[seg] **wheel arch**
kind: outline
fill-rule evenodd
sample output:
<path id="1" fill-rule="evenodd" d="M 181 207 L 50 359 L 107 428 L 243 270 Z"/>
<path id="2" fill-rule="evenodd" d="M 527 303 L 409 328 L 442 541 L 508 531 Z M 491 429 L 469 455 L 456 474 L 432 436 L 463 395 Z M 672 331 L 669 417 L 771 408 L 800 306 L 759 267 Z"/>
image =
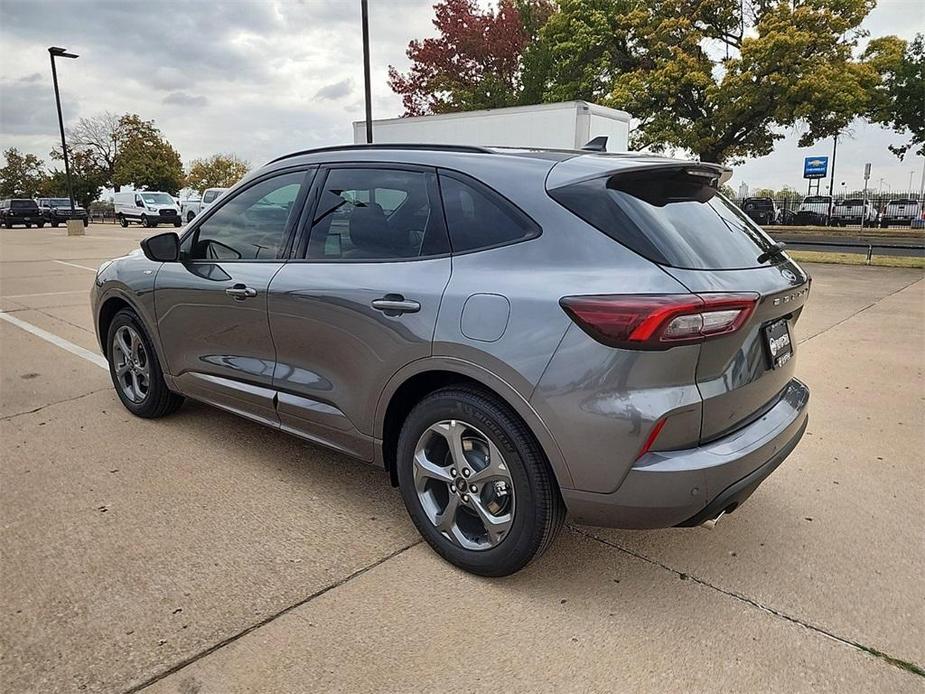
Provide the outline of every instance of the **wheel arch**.
<path id="1" fill-rule="evenodd" d="M 408 364 L 391 378 L 380 396 L 376 411 L 374 429 L 380 441 L 379 447 L 380 462 L 389 473 L 391 483 L 397 487 L 397 473 L 395 465 L 395 451 L 402 422 L 417 402 L 430 393 L 450 385 L 470 385 L 492 394 L 509 407 L 522 420 L 537 442 L 544 454 L 560 487 L 572 487 L 572 480 L 562 453 L 545 423 L 526 399 L 504 380 L 482 367 L 467 361 L 451 358 L 430 358 Z"/>

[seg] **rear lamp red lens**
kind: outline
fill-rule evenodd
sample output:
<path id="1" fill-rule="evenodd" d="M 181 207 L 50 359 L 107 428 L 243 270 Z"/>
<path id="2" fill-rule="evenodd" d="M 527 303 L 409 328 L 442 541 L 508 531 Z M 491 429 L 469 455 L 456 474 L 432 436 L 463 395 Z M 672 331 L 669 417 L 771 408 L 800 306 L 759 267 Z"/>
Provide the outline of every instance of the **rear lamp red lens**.
<path id="1" fill-rule="evenodd" d="M 691 344 L 734 332 L 744 325 L 753 312 L 759 297 L 753 293 L 710 293 L 675 295 L 604 295 L 563 297 L 559 303 L 569 316 L 591 337 L 605 345 L 629 349 L 663 350 L 682 344 Z"/>

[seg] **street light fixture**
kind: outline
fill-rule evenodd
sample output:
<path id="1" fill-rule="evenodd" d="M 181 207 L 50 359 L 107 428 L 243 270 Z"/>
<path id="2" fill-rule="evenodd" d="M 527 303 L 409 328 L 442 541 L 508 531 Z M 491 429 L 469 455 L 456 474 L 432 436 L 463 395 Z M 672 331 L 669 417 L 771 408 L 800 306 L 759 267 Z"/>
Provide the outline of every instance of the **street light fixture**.
<path id="1" fill-rule="evenodd" d="M 60 131 L 68 194 L 70 205 L 70 216 L 74 217 L 74 203 L 69 165 L 68 153 L 66 144 L 65 135 L 56 70 L 55 57 L 74 59 L 78 58 L 78 54 L 68 53 L 66 49 L 52 46 L 48 48 L 50 57 L 57 111 Z"/>

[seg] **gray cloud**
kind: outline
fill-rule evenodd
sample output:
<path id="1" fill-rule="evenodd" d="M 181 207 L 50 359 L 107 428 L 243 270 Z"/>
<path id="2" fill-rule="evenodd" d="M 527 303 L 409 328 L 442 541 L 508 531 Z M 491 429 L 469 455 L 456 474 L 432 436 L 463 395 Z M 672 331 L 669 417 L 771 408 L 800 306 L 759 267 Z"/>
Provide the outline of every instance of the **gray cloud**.
<path id="1" fill-rule="evenodd" d="M 192 95 L 182 91 L 175 91 L 170 93 L 162 99 L 162 103 L 174 105 L 186 106 L 203 107 L 210 103 L 207 97 L 200 95 Z"/>
<path id="2" fill-rule="evenodd" d="M 351 78 L 346 78 L 342 80 L 325 86 L 316 91 L 315 98 L 325 100 L 334 100 L 342 98 L 349 95 L 353 89 L 353 82 Z"/>

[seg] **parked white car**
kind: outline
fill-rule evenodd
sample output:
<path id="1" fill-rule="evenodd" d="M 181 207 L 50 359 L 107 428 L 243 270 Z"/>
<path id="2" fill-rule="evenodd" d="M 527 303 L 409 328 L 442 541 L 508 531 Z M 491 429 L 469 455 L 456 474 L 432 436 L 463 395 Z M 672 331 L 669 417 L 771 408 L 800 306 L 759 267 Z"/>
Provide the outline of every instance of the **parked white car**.
<path id="1" fill-rule="evenodd" d="M 922 211 L 922 207 L 919 201 L 908 198 L 889 200 L 884 209 L 880 221 L 880 226 L 884 228 L 894 225 L 910 226 L 914 220 L 921 216 Z"/>
<path id="2" fill-rule="evenodd" d="M 188 223 L 193 220 L 196 216 L 210 207 L 228 188 L 208 188 L 203 193 L 201 199 L 188 199 L 181 202 L 180 207 L 181 218 Z"/>
<path id="3" fill-rule="evenodd" d="M 832 200 L 831 196 L 825 195 L 818 195 L 805 197 L 797 211 L 796 222 L 798 224 L 820 225 L 828 226 L 830 219 Z"/>
<path id="4" fill-rule="evenodd" d="M 840 226 L 853 225 L 859 225 L 863 223 L 864 226 L 876 226 L 877 222 L 877 213 L 872 203 L 860 198 L 850 198 L 839 201 L 833 208 L 833 224 Z"/>
<path id="5" fill-rule="evenodd" d="M 167 192 L 151 191 L 116 192 L 113 199 L 115 216 L 122 227 L 127 227 L 131 221 L 146 227 L 155 227 L 159 224 L 168 223 L 179 228 L 182 224 L 179 208 L 173 198 Z"/>

